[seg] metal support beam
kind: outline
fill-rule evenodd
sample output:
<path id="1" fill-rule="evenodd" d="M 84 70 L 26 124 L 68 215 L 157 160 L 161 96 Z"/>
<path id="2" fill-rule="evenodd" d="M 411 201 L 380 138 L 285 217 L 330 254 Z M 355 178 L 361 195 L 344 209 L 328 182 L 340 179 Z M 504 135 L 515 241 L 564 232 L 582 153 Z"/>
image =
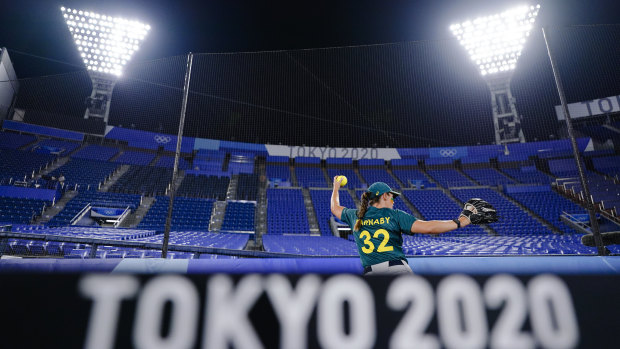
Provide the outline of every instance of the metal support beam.
<path id="1" fill-rule="evenodd" d="M 193 52 L 188 54 L 187 62 L 183 95 L 182 105 L 178 131 L 177 141 L 172 179 L 169 194 L 169 198 L 170 198 L 167 215 L 164 233 L 164 237 L 162 247 L 162 258 L 166 258 L 167 254 L 169 239 L 172 215 L 175 194 L 176 192 L 176 183 L 178 176 L 178 165 L 180 156 L 185 117 L 190 84 L 190 80 L 193 58 Z"/>
<path id="2" fill-rule="evenodd" d="M 102 119 L 107 124 L 108 120 L 113 90 L 116 83 L 116 79 L 112 79 L 110 75 L 96 72 L 89 71 L 89 75 L 91 79 L 93 88 L 91 94 L 86 101 L 87 107 L 84 116 L 85 120 L 93 117 L 97 117 Z"/>
<path id="3" fill-rule="evenodd" d="M 542 30 L 556 84 L 567 126 L 567 128 L 573 151 L 574 158 L 576 163 L 581 184 L 585 198 L 586 207 L 588 212 L 592 231 L 597 249 L 600 256 L 606 255 L 606 250 L 603 243 L 595 213 L 594 203 L 592 202 L 588 184 L 584 172 L 583 166 L 573 131 L 572 123 L 565 95 L 555 59 L 548 41 L 548 35 L 547 28 L 543 27 Z"/>
<path id="4" fill-rule="evenodd" d="M 511 76 L 509 72 L 504 73 L 491 76 L 486 79 L 487 84 L 491 93 L 491 102 L 495 132 L 496 144 L 500 145 L 510 143 L 521 142 L 525 142 L 525 138 L 521 126 L 520 118 L 517 113 L 516 104 L 516 100 L 513 96 L 510 88 Z"/>

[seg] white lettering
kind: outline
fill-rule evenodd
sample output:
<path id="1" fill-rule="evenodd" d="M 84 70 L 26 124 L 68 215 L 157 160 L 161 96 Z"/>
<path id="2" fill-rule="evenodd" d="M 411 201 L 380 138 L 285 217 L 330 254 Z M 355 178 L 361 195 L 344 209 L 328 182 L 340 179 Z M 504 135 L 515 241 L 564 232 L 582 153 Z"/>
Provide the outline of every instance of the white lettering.
<path id="1" fill-rule="evenodd" d="M 577 320 L 569 290 L 561 279 L 553 275 L 540 275 L 531 280 L 528 285 L 530 305 L 530 318 L 533 330 L 542 347 L 554 349 L 571 348 L 577 347 L 579 340 L 579 328 Z"/>
<path id="2" fill-rule="evenodd" d="M 324 348 L 341 349 L 361 349 L 374 347 L 376 336 L 376 331 L 374 297 L 368 285 L 359 277 L 351 275 L 339 275 L 331 278 L 324 284 L 318 305 L 317 316 L 317 328 L 319 344 Z M 349 313 L 350 329 L 349 334 L 345 333 L 344 323 L 345 315 L 343 311 L 345 301 L 349 306 Z"/>
<path id="3" fill-rule="evenodd" d="M 334 158 L 345 158 L 349 157 L 353 159 L 371 158 L 375 159 L 378 158 L 386 160 L 397 159 L 401 159 L 397 149 L 393 148 L 383 148 L 379 149 L 375 148 L 343 148 L 321 147 L 307 147 L 303 146 L 299 147 L 295 146 L 273 145 L 265 145 L 265 146 L 270 156 L 287 156 L 291 158 L 307 156 L 314 157 L 321 157 L 321 159 Z"/>
<path id="4" fill-rule="evenodd" d="M 451 275 L 441 281 L 437 289 L 437 311 L 439 329 L 440 335 L 444 343 L 447 348 L 482 348 L 486 346 L 488 329 L 486 315 L 479 285 L 470 277 L 463 275 Z"/>
<path id="5" fill-rule="evenodd" d="M 337 157 L 337 150 L 334 148 L 329 148 L 328 153 L 328 157 Z"/>
<path id="6" fill-rule="evenodd" d="M 608 113 L 613 111 L 613 107 L 612 102 L 609 98 L 605 98 L 598 100 L 598 104 L 599 110 L 603 113 Z M 602 106 L 606 103 L 606 107 Z"/>
<path id="7" fill-rule="evenodd" d="M 620 94 L 615 96 L 612 96 L 603 98 L 584 101 L 573 103 L 567 105 L 571 118 L 580 118 L 616 112 L 620 111 Z M 563 120 L 565 119 L 563 107 L 559 104 L 556 108 L 556 113 L 558 120 Z"/>
<path id="8" fill-rule="evenodd" d="M 186 277 L 171 275 L 155 278 L 146 285 L 141 293 L 137 306 L 137 311 L 134 328 L 134 343 L 137 348 L 152 349 L 164 349 L 189 348 L 193 347 L 196 336 L 197 324 L 199 312 L 199 296 L 195 287 Z M 172 310 L 170 322 L 170 328 L 167 338 L 161 338 L 160 330 L 163 319 L 165 305 L 169 300 L 172 304 Z"/>
<path id="9" fill-rule="evenodd" d="M 80 280 L 79 284 L 79 288 L 82 295 L 93 299 L 93 304 L 88 324 L 88 328 L 84 347 L 90 349 L 103 349 L 112 348 L 115 341 L 117 322 L 121 304 L 121 300 L 130 298 L 134 296 L 138 290 L 139 286 L 139 282 L 136 278 L 131 276 L 107 275 L 89 275 Z"/>
<path id="10" fill-rule="evenodd" d="M 308 275 L 299 280 L 295 291 L 293 290 L 288 279 L 282 275 L 273 275 L 267 278 L 265 288 L 280 323 L 280 348 L 307 348 L 307 332 L 308 322 L 311 316 L 321 285 L 321 281 L 317 275 Z"/>
<path id="11" fill-rule="evenodd" d="M 502 309 L 493 327 L 491 333 L 489 346 L 492 348 L 534 348 L 535 344 L 533 338 L 529 333 L 520 331 L 527 317 L 527 296 L 523 285 L 516 277 L 509 275 L 497 275 L 488 280 L 484 287 L 484 295 L 487 305 L 492 309 Z"/>
<path id="12" fill-rule="evenodd" d="M 305 157 L 306 151 L 306 147 L 298 147 L 297 150 L 297 157 Z"/>
<path id="13" fill-rule="evenodd" d="M 429 334 L 425 334 L 426 329 L 431 321 L 434 314 L 434 299 L 433 290 L 430 284 L 424 279 L 420 277 L 412 275 L 408 275 L 399 277 L 391 283 L 387 293 L 387 305 L 392 309 L 398 311 L 406 310 L 401 321 L 394 331 L 390 339 L 390 348 L 400 349 L 411 348 L 432 349 L 441 347 L 436 335 Z"/>
<path id="14" fill-rule="evenodd" d="M 261 275 L 251 275 L 243 277 L 235 288 L 230 277 L 223 275 L 215 275 L 208 282 L 208 290 L 203 348 L 216 349 L 227 349 L 230 343 L 236 348 L 264 348 L 248 317 L 248 313 L 263 291 Z"/>
<path id="15" fill-rule="evenodd" d="M 324 155 L 327 148 L 323 147 L 321 147 L 320 149 L 319 147 L 321 154 L 321 158 L 324 159 L 325 157 Z"/>

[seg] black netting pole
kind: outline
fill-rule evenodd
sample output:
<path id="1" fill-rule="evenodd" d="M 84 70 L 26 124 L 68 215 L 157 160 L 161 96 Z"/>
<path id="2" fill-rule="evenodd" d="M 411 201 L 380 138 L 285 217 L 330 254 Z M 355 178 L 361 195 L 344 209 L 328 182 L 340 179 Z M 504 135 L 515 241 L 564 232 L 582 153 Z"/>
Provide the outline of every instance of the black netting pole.
<path id="1" fill-rule="evenodd" d="M 186 111 L 190 82 L 191 73 L 193 58 L 193 52 L 188 54 L 183 95 L 182 106 L 179 124 L 176 148 L 172 179 L 169 194 L 169 204 L 165 226 L 163 243 L 162 248 L 162 258 L 167 258 L 167 254 L 172 216 L 174 200 L 176 189 L 176 183 L 178 176 L 178 165 L 180 156 Z"/>
<path id="2" fill-rule="evenodd" d="M 567 128 L 573 151 L 573 153 L 577 166 L 580 180 L 585 198 L 585 202 L 591 224 L 591 230 L 594 236 L 595 243 L 600 256 L 606 255 L 605 250 L 600 233 L 598 223 L 596 218 L 594 204 L 591 197 L 587 181 L 585 177 L 584 171 L 575 137 L 573 131 L 572 123 L 560 76 L 548 40 L 548 36 L 546 28 L 543 27 L 542 30 L 544 39 L 551 65 L 562 107 L 563 112 L 566 120 Z"/>

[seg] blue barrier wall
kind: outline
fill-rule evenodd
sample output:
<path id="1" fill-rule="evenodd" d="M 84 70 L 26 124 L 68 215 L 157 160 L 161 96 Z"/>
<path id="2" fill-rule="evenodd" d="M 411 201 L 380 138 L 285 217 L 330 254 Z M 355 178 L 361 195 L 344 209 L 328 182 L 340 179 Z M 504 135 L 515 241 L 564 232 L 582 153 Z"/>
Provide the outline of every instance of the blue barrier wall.
<path id="1" fill-rule="evenodd" d="M 71 140 L 82 141 L 84 137 L 82 133 L 71 131 L 36 125 L 13 121 L 9 120 L 5 120 L 2 124 L 3 129 L 42 135 L 46 135 L 51 137 L 60 138 Z"/>
<path id="2" fill-rule="evenodd" d="M 157 150 L 161 145 L 165 150 L 176 152 L 177 136 L 173 135 L 163 134 L 145 131 L 127 129 L 118 127 L 108 127 L 105 138 L 119 140 L 127 142 L 129 146 L 133 147 Z M 184 153 L 192 153 L 194 149 L 194 137 L 182 137 L 181 152 Z"/>
<path id="3" fill-rule="evenodd" d="M 397 150 L 401 158 L 423 159 L 429 157 L 429 149 L 427 148 L 398 148 Z"/>
<path id="4" fill-rule="evenodd" d="M 381 159 L 361 159 L 357 161 L 360 166 L 382 166 L 385 164 L 385 160 Z"/>
<path id="5" fill-rule="evenodd" d="M 437 157 L 435 158 L 429 158 L 424 160 L 425 164 L 428 165 L 442 165 L 451 164 L 457 159 L 455 158 L 449 157 L 443 158 Z"/>
<path id="6" fill-rule="evenodd" d="M 266 155 L 268 154 L 266 146 L 263 144 L 246 143 L 240 142 L 224 141 L 220 141 L 220 149 L 223 150 L 232 151 L 239 150 L 251 152 L 255 154 L 262 155 Z"/>
<path id="7" fill-rule="evenodd" d="M 416 158 L 407 158 L 403 159 L 395 159 L 391 160 L 391 165 L 394 166 L 417 166 L 419 160 Z"/>
<path id="8" fill-rule="evenodd" d="M 296 157 L 295 159 L 295 163 L 298 164 L 320 164 L 321 162 L 321 158 L 317 157 Z"/>
<path id="9" fill-rule="evenodd" d="M 420 148 L 397 148 L 399 155 L 404 159 L 419 159 L 436 158 L 463 159 L 464 163 L 486 162 L 489 158 L 497 158 L 501 162 L 526 160 L 530 156 L 549 157 L 567 155 L 572 155 L 572 150 L 570 141 L 566 139 L 559 140 L 509 144 L 507 147 L 509 155 L 504 154 L 505 149 L 501 146 L 495 145 L 466 146 L 460 147 Z M 124 141 L 133 147 L 157 150 L 161 146 L 166 150 L 174 152 L 176 148 L 177 136 L 111 126 L 106 129 L 106 138 Z M 247 143 L 206 139 L 199 139 L 191 137 L 183 137 L 181 148 L 181 152 L 189 154 L 196 150 L 217 150 L 227 152 L 243 151 L 258 155 L 268 155 L 265 144 Z M 3 122 L 3 128 L 14 131 L 45 135 L 58 138 L 82 141 L 85 136 L 81 133 L 7 120 Z M 578 138 L 577 142 L 579 150 L 584 153 L 591 143 L 591 138 Z M 358 163 L 363 166 L 376 165 L 383 165 L 382 159 L 362 159 Z"/>
<path id="10" fill-rule="evenodd" d="M 0 272 L 84 272 L 153 273 L 176 273 L 199 274 L 224 273 L 235 274 L 258 273 L 283 273 L 296 274 L 315 273 L 326 274 L 345 273 L 362 274 L 360 258 L 249 258 L 243 259 L 176 260 L 150 259 L 126 259 L 122 260 L 90 259 L 81 260 L 65 259 L 12 259 L 0 260 Z M 591 274 L 616 275 L 620 274 L 620 256 L 601 257 L 597 256 L 513 256 L 491 257 L 458 257 L 417 257 L 407 259 L 414 273 L 421 275 L 445 275 L 455 273 L 461 273 L 475 275 L 489 275 L 498 273 L 525 274 L 551 273 L 565 275 L 582 275 Z"/>
<path id="11" fill-rule="evenodd" d="M 202 149 L 209 150 L 219 150 L 220 148 L 220 141 L 218 140 L 204 139 L 200 138 L 196 138 L 195 141 L 194 145 L 194 149 L 198 150 Z"/>
<path id="12" fill-rule="evenodd" d="M 42 200 L 51 201 L 55 199 L 59 199 L 61 195 L 59 191 L 52 189 L 47 189 L 27 188 L 12 186 L 0 186 L 0 197 L 6 197 L 21 198 Z"/>
<path id="13" fill-rule="evenodd" d="M 471 157 L 494 158 L 500 154 L 504 154 L 504 147 L 501 145 L 482 145 L 478 146 L 472 146 L 468 147 L 468 156 Z"/>
<path id="14" fill-rule="evenodd" d="M 468 156 L 468 147 L 445 147 L 441 148 L 429 148 L 429 154 L 431 158 L 449 158 L 456 159 Z"/>
<path id="15" fill-rule="evenodd" d="M 489 163 L 490 158 L 486 156 L 470 156 L 462 158 L 461 159 L 462 164 L 470 164 Z M 496 154 L 495 154 L 496 156 L 498 155 Z"/>

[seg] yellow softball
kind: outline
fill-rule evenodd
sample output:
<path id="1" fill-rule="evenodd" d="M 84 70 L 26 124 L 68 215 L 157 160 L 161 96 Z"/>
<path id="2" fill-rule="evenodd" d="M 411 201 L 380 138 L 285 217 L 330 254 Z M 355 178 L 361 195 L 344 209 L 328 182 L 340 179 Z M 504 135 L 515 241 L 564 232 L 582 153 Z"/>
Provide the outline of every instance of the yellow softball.
<path id="1" fill-rule="evenodd" d="M 337 176 L 336 180 L 339 181 L 340 181 L 340 186 L 344 186 L 346 185 L 348 181 L 347 182 L 347 177 L 343 175 L 338 175 L 340 176 Z"/>

